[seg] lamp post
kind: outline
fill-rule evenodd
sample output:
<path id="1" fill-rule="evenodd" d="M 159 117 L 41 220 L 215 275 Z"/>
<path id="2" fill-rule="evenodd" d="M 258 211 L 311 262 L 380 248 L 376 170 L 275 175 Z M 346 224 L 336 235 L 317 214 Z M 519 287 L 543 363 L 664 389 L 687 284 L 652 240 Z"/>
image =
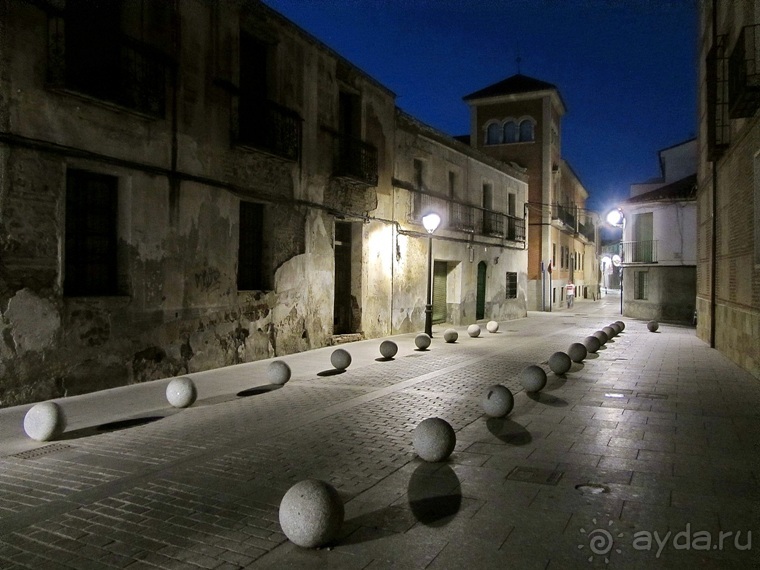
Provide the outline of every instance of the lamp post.
<path id="1" fill-rule="evenodd" d="M 620 228 L 624 232 L 621 235 L 621 246 L 624 238 L 625 216 L 622 210 L 618 207 L 608 212 L 606 216 L 606 221 L 612 226 Z M 623 315 L 623 272 L 624 268 L 623 263 L 623 251 L 621 247 L 620 255 L 614 255 L 612 259 L 614 265 L 620 267 L 620 314 Z"/>
<path id="2" fill-rule="evenodd" d="M 427 291 L 425 311 L 425 333 L 432 338 L 432 235 L 438 227 L 441 220 L 438 214 L 432 212 L 422 216 L 422 223 L 428 233 L 428 252 L 427 275 Z"/>

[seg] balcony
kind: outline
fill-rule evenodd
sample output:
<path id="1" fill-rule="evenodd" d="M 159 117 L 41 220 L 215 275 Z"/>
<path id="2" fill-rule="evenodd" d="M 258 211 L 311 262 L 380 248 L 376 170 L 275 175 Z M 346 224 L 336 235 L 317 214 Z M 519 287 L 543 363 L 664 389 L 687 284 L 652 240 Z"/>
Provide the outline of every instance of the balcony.
<path id="1" fill-rule="evenodd" d="M 333 176 L 369 186 L 376 186 L 378 181 L 378 163 L 377 148 L 359 139 L 339 132 L 335 137 L 335 143 L 333 166 Z"/>
<path id="2" fill-rule="evenodd" d="M 118 37 L 106 46 L 93 46 L 88 43 L 88 39 L 74 36 L 66 38 L 63 33 L 49 34 L 48 55 L 48 82 L 50 87 L 79 94 L 155 117 L 163 117 L 165 113 L 167 58 L 158 50 L 127 36 Z"/>
<path id="3" fill-rule="evenodd" d="M 243 97 L 240 102 L 239 125 L 237 144 L 254 148 L 291 161 L 296 161 L 300 158 L 301 144 L 301 130 L 302 122 L 301 118 L 295 111 L 265 99 L 247 99 Z"/>
<path id="4" fill-rule="evenodd" d="M 639 263 L 658 263 L 657 248 L 657 240 L 644 240 L 642 241 L 626 241 L 622 242 L 622 259 L 624 264 Z"/>
<path id="5" fill-rule="evenodd" d="M 590 242 L 595 242 L 595 227 L 593 223 L 589 220 L 584 224 L 578 223 L 578 232 Z"/>
<path id="6" fill-rule="evenodd" d="M 576 218 L 573 212 L 574 208 L 563 206 L 559 204 L 554 204 L 552 207 L 552 220 L 557 220 L 575 231 Z"/>
<path id="7" fill-rule="evenodd" d="M 728 69 L 729 65 L 725 47 L 726 35 L 719 35 L 709 52 L 706 59 L 707 136 L 707 157 L 709 161 L 716 161 L 729 146 L 730 140 Z"/>
<path id="8" fill-rule="evenodd" d="M 758 42 L 760 33 L 760 23 L 742 28 L 728 62 L 729 72 L 728 79 L 729 113 L 730 118 L 753 117 L 760 104 L 760 70 L 758 66 L 760 62 L 758 51 L 760 47 Z"/>
<path id="9" fill-rule="evenodd" d="M 456 202 L 449 202 L 449 219 L 448 228 L 468 232 L 474 232 L 475 228 L 475 211 L 473 207 Z"/>

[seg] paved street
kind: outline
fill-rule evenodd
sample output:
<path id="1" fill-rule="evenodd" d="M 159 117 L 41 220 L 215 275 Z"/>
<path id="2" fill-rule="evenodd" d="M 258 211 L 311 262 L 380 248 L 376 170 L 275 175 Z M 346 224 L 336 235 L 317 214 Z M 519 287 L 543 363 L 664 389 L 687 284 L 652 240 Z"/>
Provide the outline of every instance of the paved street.
<path id="1" fill-rule="evenodd" d="M 294 372 L 290 382 L 278 390 L 267 385 L 267 360 L 194 375 L 199 400 L 188 410 L 172 410 L 163 396 L 168 380 L 60 400 L 68 420 L 67 432 L 56 442 L 37 443 L 23 435 L 22 422 L 28 406 L 0 410 L 0 568 L 174 568 L 178 569 L 293 568 L 445 568 L 694 567 L 747 568 L 760 566 L 760 383 L 695 337 L 693 328 L 662 325 L 657 333 L 648 333 L 645 323 L 625 318 L 626 330 L 562 378 L 551 373 L 543 393 L 527 395 L 517 377 L 528 364 L 545 364 L 549 356 L 619 318 L 619 297 L 610 296 L 596 302 L 577 300 L 576 307 L 501 323 L 500 332 L 471 339 L 461 327 L 457 344 L 445 344 L 437 326 L 430 351 L 414 351 L 414 335 L 396 336 L 400 351 L 393 361 L 380 361 L 379 339 L 344 345 L 354 359 L 345 373 L 332 373 L 329 348 L 284 357 Z M 341 537 L 331 548 L 304 550 L 288 542 L 278 524 L 278 503 L 289 486 L 305 478 L 321 478 L 338 488 L 347 508 Z M 445 418 L 457 432 L 456 450 L 444 464 L 424 464 L 413 453 L 410 434 L 421 420 L 435 416 Z M 515 394 L 515 408 L 506 419 L 489 419 L 481 412 L 482 395 L 494 383 L 505 383 Z"/>

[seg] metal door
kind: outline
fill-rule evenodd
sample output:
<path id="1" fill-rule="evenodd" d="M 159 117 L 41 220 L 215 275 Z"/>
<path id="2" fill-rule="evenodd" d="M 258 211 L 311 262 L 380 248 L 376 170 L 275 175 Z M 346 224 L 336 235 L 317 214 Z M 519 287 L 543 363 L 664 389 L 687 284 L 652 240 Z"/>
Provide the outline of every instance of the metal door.
<path id="1" fill-rule="evenodd" d="M 483 319 L 485 314 L 486 279 L 487 266 L 486 262 L 482 261 L 478 264 L 477 287 L 476 310 L 476 319 Z"/>

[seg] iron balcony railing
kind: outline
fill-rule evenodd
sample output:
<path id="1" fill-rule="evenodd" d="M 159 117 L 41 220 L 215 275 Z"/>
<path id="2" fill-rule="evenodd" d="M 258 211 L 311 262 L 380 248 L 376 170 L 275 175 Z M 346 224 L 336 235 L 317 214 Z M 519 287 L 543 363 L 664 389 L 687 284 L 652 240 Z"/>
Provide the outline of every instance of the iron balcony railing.
<path id="1" fill-rule="evenodd" d="M 760 105 L 760 53 L 760 23 L 743 27 L 729 58 L 728 90 L 729 94 L 729 114 L 731 118 L 752 117 Z"/>
<path id="2" fill-rule="evenodd" d="M 336 143 L 334 152 L 333 175 L 337 177 L 345 178 L 371 186 L 376 186 L 378 181 L 378 156 L 376 147 L 357 138 L 340 132 L 335 138 Z"/>
<path id="3" fill-rule="evenodd" d="M 575 230 L 576 225 L 576 219 L 572 208 L 563 206 L 559 204 L 554 204 L 552 207 L 552 220 L 558 220 L 567 226 Z"/>
<path id="4" fill-rule="evenodd" d="M 255 98 L 248 99 L 241 95 L 239 115 L 238 144 L 262 150 L 283 158 L 294 161 L 298 160 L 301 150 L 301 143 L 302 121 L 300 116 L 293 110 L 268 100 Z"/>
<path id="5" fill-rule="evenodd" d="M 584 224 L 578 223 L 578 232 L 585 237 L 588 241 L 593 242 L 595 241 L 595 227 L 593 223 L 589 220 Z"/>
<path id="6" fill-rule="evenodd" d="M 717 160 L 729 146 L 730 140 L 729 93 L 728 79 L 729 75 L 729 65 L 725 47 L 726 41 L 726 35 L 718 35 L 715 43 L 710 50 L 706 59 L 707 138 L 707 158 L 711 161 Z"/>
<path id="7" fill-rule="evenodd" d="M 415 192 L 413 198 L 412 221 L 421 223 L 421 217 L 432 210 L 441 216 L 441 226 L 451 230 L 455 230 L 495 237 L 500 237 L 512 241 L 525 242 L 525 223 L 524 219 L 498 212 L 419 192 Z"/>
<path id="8" fill-rule="evenodd" d="M 96 49 L 89 45 L 87 38 L 71 37 L 67 39 L 64 33 L 50 33 L 48 48 L 48 82 L 51 87 L 74 92 L 114 104 L 146 114 L 161 117 L 165 115 L 167 57 L 158 50 L 127 36 L 116 37 L 108 49 Z"/>
<path id="9" fill-rule="evenodd" d="M 622 260 L 624 264 L 635 263 L 657 263 L 658 259 L 657 250 L 657 240 L 644 240 L 640 241 L 626 241 L 622 242 Z"/>

